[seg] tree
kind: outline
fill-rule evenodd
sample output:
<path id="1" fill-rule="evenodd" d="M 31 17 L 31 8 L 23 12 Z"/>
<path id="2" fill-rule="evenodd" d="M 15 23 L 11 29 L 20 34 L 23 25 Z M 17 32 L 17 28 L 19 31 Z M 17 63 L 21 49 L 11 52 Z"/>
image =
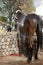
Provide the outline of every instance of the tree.
<path id="1" fill-rule="evenodd" d="M 0 21 L 5 22 L 7 21 L 7 18 L 2 16 L 0 16 Z"/>
<path id="2" fill-rule="evenodd" d="M 12 21 L 12 16 L 15 12 L 17 9 L 21 9 L 23 12 L 27 14 L 28 13 L 33 12 L 31 11 L 35 11 L 35 6 L 34 8 L 33 0 L 0 0 L 0 11 L 2 15 L 8 18 L 9 18 L 10 21 Z"/>
<path id="3" fill-rule="evenodd" d="M 4 13 L 2 14 L 6 16 L 6 14 L 9 19 L 11 22 L 13 11 L 14 13 L 14 10 L 16 7 L 15 8 L 16 4 L 15 2 L 17 1 L 13 0 L 0 0 L 0 3 L 2 3 L 1 10 L 2 13 Z"/>
<path id="4" fill-rule="evenodd" d="M 31 12 L 36 10 L 33 2 L 35 0 L 17 0 L 19 5 L 19 6 L 24 13 L 26 14 L 31 13 Z"/>

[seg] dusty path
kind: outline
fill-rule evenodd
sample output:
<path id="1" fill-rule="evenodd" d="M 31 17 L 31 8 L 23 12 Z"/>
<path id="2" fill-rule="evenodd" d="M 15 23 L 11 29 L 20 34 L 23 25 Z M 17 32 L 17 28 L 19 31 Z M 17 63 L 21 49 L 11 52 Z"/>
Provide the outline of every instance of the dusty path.
<path id="1" fill-rule="evenodd" d="M 15 56 L 17 57 L 13 56 L 0 57 L 0 65 L 43 65 L 43 52 L 40 52 L 39 55 L 39 60 L 38 61 L 32 60 L 32 62 L 31 63 L 27 63 L 26 60 L 28 58 L 23 57 L 19 57 Z"/>

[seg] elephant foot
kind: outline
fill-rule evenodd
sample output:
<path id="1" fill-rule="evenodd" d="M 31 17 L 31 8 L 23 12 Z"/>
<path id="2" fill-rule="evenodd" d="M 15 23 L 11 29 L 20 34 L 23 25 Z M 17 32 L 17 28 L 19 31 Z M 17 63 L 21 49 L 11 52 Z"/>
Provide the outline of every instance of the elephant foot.
<path id="1" fill-rule="evenodd" d="M 27 59 L 27 63 L 30 63 L 31 61 L 31 59 Z"/>

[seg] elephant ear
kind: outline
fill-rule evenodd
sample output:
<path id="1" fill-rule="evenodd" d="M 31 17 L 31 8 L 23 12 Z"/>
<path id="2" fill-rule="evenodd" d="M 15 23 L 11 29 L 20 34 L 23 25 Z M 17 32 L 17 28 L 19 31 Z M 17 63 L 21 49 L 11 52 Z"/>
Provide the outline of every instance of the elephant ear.
<path id="1" fill-rule="evenodd" d="M 21 19 L 22 13 L 22 11 L 20 10 L 16 10 L 16 17 L 17 19 Z"/>
<path id="2" fill-rule="evenodd" d="M 22 12 L 20 10 L 16 10 L 16 15 L 18 12 Z"/>

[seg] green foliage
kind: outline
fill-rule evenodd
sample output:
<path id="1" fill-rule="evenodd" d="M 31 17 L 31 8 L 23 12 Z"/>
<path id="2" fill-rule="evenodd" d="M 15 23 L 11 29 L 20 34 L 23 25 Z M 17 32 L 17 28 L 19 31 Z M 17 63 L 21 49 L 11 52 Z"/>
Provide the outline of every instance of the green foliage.
<path id="1" fill-rule="evenodd" d="M 7 20 L 7 18 L 6 17 L 0 16 L 0 21 L 6 22 Z"/>
<path id="2" fill-rule="evenodd" d="M 0 0 L 0 10 L 3 15 L 3 16 L 7 16 L 7 19 L 8 17 L 11 22 L 12 20 L 12 14 L 13 14 L 15 10 L 18 6 L 16 2 L 16 0 Z M 1 7 L 1 5 L 2 5 L 2 6 Z"/>

